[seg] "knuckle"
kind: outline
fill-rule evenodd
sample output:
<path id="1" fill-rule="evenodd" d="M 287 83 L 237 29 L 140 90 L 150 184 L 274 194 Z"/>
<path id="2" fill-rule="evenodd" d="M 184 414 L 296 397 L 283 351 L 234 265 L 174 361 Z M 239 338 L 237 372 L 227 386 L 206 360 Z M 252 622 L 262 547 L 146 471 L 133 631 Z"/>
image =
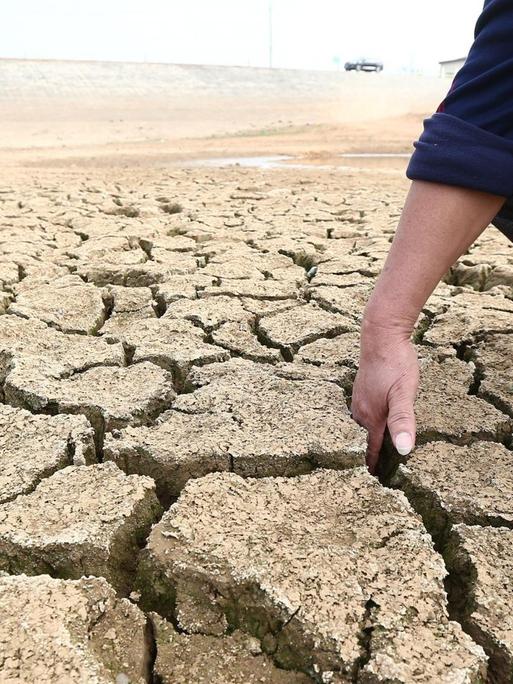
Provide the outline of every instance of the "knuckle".
<path id="1" fill-rule="evenodd" d="M 350 410 L 353 416 L 358 416 L 364 418 L 368 416 L 369 412 L 366 406 L 360 402 L 352 402 Z"/>
<path id="2" fill-rule="evenodd" d="M 369 426 L 369 422 L 367 418 L 363 415 L 359 413 L 358 412 L 355 416 L 354 412 L 352 415 L 353 419 L 357 423 L 362 427 L 366 428 L 367 430 Z"/>

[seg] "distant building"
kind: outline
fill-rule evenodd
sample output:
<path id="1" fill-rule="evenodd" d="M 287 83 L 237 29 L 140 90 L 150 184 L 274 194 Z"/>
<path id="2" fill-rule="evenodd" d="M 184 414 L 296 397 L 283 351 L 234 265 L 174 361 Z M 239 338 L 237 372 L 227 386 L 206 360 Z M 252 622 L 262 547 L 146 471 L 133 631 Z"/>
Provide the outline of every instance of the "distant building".
<path id="1" fill-rule="evenodd" d="M 466 57 L 456 58 L 456 59 L 441 61 L 439 62 L 440 66 L 440 76 L 453 78 L 463 65 L 465 63 Z"/>

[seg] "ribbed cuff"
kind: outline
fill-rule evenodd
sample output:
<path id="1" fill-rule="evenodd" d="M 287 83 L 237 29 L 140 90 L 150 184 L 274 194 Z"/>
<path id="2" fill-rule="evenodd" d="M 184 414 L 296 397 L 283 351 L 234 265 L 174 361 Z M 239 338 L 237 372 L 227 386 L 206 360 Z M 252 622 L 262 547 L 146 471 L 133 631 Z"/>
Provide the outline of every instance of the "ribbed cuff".
<path id="1" fill-rule="evenodd" d="M 513 196 L 513 141 L 494 134 L 446 113 L 436 113 L 424 121 L 424 130 L 418 141 L 414 143 L 416 149 L 411 158 L 406 173 L 407 177 L 413 180 L 423 180 L 468 188 L 506 197 Z"/>

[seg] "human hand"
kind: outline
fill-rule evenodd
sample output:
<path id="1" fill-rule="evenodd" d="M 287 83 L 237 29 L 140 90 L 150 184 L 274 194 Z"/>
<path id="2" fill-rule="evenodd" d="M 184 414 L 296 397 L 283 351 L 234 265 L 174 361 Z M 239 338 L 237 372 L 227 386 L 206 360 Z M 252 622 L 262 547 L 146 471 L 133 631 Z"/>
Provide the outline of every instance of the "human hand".
<path id="1" fill-rule="evenodd" d="M 413 407 L 419 380 L 419 367 L 416 352 L 410 338 L 416 322 L 427 300 L 445 273 L 483 231 L 505 202 L 503 197 L 455 186 L 423 181 L 414 181 L 408 194 L 397 229 L 384 265 L 365 308 L 361 331 L 359 368 L 354 384 L 351 408 L 354 419 L 368 431 L 367 463 L 371 472 L 375 472 L 386 426 L 396 448 L 402 456 L 410 453 L 415 441 L 415 419 Z"/>
<path id="2" fill-rule="evenodd" d="M 367 454 L 367 465 L 371 473 L 375 473 L 386 426 L 388 427 L 394 446 L 401 455 L 409 454 L 414 445 L 416 428 L 414 410 L 414 404 L 419 382 L 419 365 L 416 350 L 408 334 L 389 329 L 382 325 L 369 324 L 364 321 L 360 344 L 360 358 L 359 367 L 353 387 L 351 406 L 351 413 L 354 420 L 368 431 Z"/>

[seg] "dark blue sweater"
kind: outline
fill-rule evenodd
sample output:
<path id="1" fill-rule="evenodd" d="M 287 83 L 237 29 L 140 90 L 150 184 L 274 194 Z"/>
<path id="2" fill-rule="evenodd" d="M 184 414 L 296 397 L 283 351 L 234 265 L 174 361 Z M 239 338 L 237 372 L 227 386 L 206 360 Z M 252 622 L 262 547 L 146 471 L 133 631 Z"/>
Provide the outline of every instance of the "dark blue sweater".
<path id="1" fill-rule="evenodd" d="M 457 74 L 448 94 L 434 115 L 424 121 L 424 131 L 417 142 L 407 170 L 407 178 L 430 181 L 470 188 L 504 196 L 507 200 L 493 223 L 513 241 L 513 0 L 486 0 L 475 30 L 475 39 L 465 64 Z"/>

